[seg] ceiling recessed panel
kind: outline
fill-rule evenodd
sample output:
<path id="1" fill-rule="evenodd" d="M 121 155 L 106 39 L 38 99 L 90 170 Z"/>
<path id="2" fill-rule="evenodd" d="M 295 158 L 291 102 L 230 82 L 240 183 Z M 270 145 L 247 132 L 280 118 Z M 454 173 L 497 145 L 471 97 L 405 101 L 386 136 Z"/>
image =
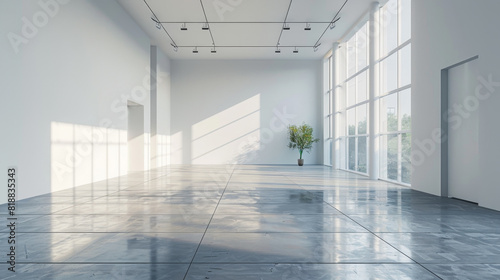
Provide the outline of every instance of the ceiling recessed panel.
<path id="1" fill-rule="evenodd" d="M 277 44 L 280 32 L 281 32 L 281 25 L 271 24 L 212 24 L 211 27 L 214 38 L 217 45 L 234 46 L 272 46 Z"/>
<path id="2" fill-rule="evenodd" d="M 204 15 L 199 0 L 146 0 L 145 2 L 149 5 L 156 15 L 160 21 L 176 22 L 193 21 L 205 21 Z M 143 2 L 143 0 L 134 0 L 138 2 Z"/>
<path id="3" fill-rule="evenodd" d="M 316 0 L 312 1 L 308 0 L 293 0 L 288 17 L 288 21 L 325 21 L 330 22 L 343 4 L 346 0 Z"/>
<path id="4" fill-rule="evenodd" d="M 205 8 L 208 20 L 210 21 L 235 22 L 233 21 L 243 22 L 283 21 L 286 15 L 290 1 L 291 0 L 202 0 Z"/>

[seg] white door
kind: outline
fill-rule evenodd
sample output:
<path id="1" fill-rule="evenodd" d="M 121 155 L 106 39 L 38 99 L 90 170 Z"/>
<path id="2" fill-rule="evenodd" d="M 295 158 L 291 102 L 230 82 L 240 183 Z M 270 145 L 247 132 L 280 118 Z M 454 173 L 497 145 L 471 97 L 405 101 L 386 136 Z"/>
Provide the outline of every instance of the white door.
<path id="1" fill-rule="evenodd" d="M 449 69 L 449 86 L 448 91 L 449 105 L 448 127 L 449 131 L 448 150 L 448 196 L 474 202 L 478 202 L 478 195 L 480 191 L 480 186 L 478 178 L 479 170 L 479 116 L 478 112 L 479 100 L 473 95 L 478 82 L 477 59 Z"/>

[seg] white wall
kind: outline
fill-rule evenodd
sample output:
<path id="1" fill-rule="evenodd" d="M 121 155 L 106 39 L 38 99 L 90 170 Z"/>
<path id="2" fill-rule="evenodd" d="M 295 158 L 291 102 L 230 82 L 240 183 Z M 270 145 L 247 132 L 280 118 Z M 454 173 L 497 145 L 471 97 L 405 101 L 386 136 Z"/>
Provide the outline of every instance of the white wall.
<path id="1" fill-rule="evenodd" d="M 471 1 L 467 0 L 420 0 L 412 2 L 412 67 L 413 157 L 414 170 L 412 181 L 412 188 L 438 195 L 441 189 L 440 184 L 441 177 L 440 173 L 441 157 L 440 144 L 432 139 L 433 131 L 440 128 L 440 70 L 471 57 L 479 55 L 478 65 L 479 77 L 496 82 L 500 81 L 500 40 L 498 34 L 500 2 L 496 0 Z M 489 96 L 479 101 L 479 145 L 480 179 L 477 184 L 469 187 L 476 189 L 480 196 L 478 201 L 480 205 L 500 210 L 500 188 L 498 182 L 498 168 L 500 164 L 500 132 L 498 128 L 500 101 L 500 86 L 482 82 L 478 79 L 476 88 L 482 96 Z M 416 161 L 422 154 L 424 159 Z M 425 141 L 426 145 L 418 145 Z"/>
<path id="2" fill-rule="evenodd" d="M 149 133 L 149 86 L 150 40 L 116 1 L 87 0 L 27 1 L 0 1 L 0 59 L 1 63 L 0 74 L 1 94 L 3 107 L 0 113 L 2 124 L 2 136 L 0 140 L 0 166 L 4 169 L 11 165 L 19 167 L 19 199 L 122 175 L 127 173 L 127 115 L 127 99 L 145 105 L 145 131 Z M 5 201 L 5 192 L 0 192 L 0 203 Z M 45 7 L 39 3 L 48 3 Z"/>
<path id="3" fill-rule="evenodd" d="M 171 131 L 172 143 L 172 163 L 181 164 L 297 164 L 298 152 L 287 149 L 286 125 L 291 124 L 299 124 L 305 122 L 313 126 L 316 137 L 322 139 L 322 94 L 321 79 L 322 61 L 253 61 L 247 60 L 233 61 L 172 61 L 172 127 Z M 322 142 L 315 144 L 311 154 L 304 153 L 306 164 L 322 164 Z"/>

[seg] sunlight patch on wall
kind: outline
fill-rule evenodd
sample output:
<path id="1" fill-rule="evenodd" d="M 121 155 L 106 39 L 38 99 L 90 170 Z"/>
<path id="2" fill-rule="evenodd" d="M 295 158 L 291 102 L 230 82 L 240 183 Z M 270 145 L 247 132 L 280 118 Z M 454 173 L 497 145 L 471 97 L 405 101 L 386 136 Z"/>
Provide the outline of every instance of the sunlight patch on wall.
<path id="1" fill-rule="evenodd" d="M 165 135 L 158 134 L 152 137 L 151 138 L 151 144 L 150 142 L 151 148 L 151 168 L 156 168 L 166 166 L 168 163 L 168 137 L 169 136 Z"/>
<path id="2" fill-rule="evenodd" d="M 58 122 L 51 122 L 51 192 L 66 189 L 73 187 L 92 183 L 127 174 L 127 132 L 123 130 L 89 126 Z"/>
<path id="3" fill-rule="evenodd" d="M 192 128 L 192 153 L 191 162 L 194 164 L 224 164 L 236 162 L 243 163 L 254 151 L 259 149 L 260 137 L 260 93 L 250 98 L 193 125 Z"/>
<path id="4" fill-rule="evenodd" d="M 182 163 L 183 161 L 183 135 L 182 131 L 179 131 L 171 136 L 170 154 L 170 158 L 171 162 L 176 163 Z"/>

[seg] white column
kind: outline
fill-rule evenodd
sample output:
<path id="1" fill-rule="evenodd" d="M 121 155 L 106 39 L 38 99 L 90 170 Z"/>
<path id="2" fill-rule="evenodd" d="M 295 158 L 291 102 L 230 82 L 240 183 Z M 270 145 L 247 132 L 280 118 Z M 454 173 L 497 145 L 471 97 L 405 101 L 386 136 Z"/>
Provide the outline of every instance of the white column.
<path id="1" fill-rule="evenodd" d="M 334 97 L 338 94 L 336 87 L 337 83 L 337 70 L 338 70 L 336 66 L 337 62 L 337 50 L 339 46 L 339 42 L 334 42 L 332 48 L 332 54 L 333 62 L 332 73 L 329 73 L 332 75 L 332 79 L 333 99 L 333 111 L 335 112 L 337 107 L 336 100 L 338 99 Z M 338 136 L 337 133 L 337 129 L 338 121 L 334 113 L 333 120 L 332 136 L 331 155 L 332 161 L 331 163 L 334 170 L 339 168 L 338 163 L 337 165 L 338 159 L 339 146 L 338 148 L 336 140 Z"/>
<path id="2" fill-rule="evenodd" d="M 375 17 L 376 12 L 379 10 L 379 2 L 373 2 L 371 7 L 369 23 L 369 96 L 370 100 L 369 105 L 369 178 L 376 180 L 379 176 L 379 171 L 378 138 L 377 134 L 379 133 L 378 127 L 379 123 L 378 118 L 379 114 L 378 109 L 378 103 L 375 99 L 377 90 L 376 87 L 378 84 L 376 80 L 375 69 L 375 62 L 376 58 L 375 56 L 378 50 L 378 22 Z"/>

